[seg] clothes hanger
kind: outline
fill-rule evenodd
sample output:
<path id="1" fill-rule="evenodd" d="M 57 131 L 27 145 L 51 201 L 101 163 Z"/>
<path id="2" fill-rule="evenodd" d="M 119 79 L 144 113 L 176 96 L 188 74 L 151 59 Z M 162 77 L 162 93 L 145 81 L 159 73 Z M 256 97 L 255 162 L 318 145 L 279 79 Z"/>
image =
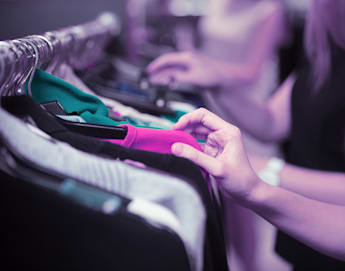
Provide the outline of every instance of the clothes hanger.
<path id="1" fill-rule="evenodd" d="M 24 38 L 6 42 L 1 42 L 0 45 L 1 52 L 0 73 L 1 82 L 0 89 L 0 95 L 16 95 L 24 93 L 23 87 L 27 81 L 28 96 L 32 96 L 32 92 L 31 85 L 36 69 L 44 65 L 49 66 L 52 61 L 56 68 L 57 66 L 65 61 L 78 66 L 80 51 L 90 50 L 97 46 L 97 41 L 90 43 L 88 38 L 89 34 L 84 27 L 71 27 L 58 31 L 46 33 L 46 36 L 40 35 L 33 35 Z M 127 134 L 127 128 L 123 127 L 96 125 L 75 123 L 63 120 L 58 120 L 70 129 L 81 134 L 106 138 L 124 139 Z M 91 37 L 96 37 L 103 35 L 104 31 L 97 34 L 98 29 Z M 85 58 L 85 62 L 89 61 Z"/>
<path id="2" fill-rule="evenodd" d="M 31 184 L 57 193 L 79 204 L 103 213 L 110 215 L 115 215 L 120 208 L 124 208 L 123 205 L 128 203 L 129 199 L 114 193 L 109 192 L 97 187 L 94 187 L 79 180 L 72 179 L 60 173 L 54 172 L 33 164 L 23 157 L 6 143 L 6 140 L 0 137 L 0 170 L 4 171 L 5 173 Z M 109 203 L 115 203 L 110 205 Z"/>
<path id="3" fill-rule="evenodd" d="M 25 38 L 26 39 L 32 41 L 36 46 L 39 52 L 39 55 L 40 65 L 39 65 L 42 69 L 49 64 L 52 60 L 54 52 L 54 48 L 52 43 L 51 43 L 49 39 L 42 35 L 32 35 Z"/>
<path id="4" fill-rule="evenodd" d="M 16 67 L 14 72 L 15 76 L 13 83 L 9 90 L 9 95 L 16 95 L 24 93 L 24 86 L 27 79 L 30 75 L 35 62 L 34 50 L 29 44 L 24 42 L 20 40 L 13 40 L 12 42 L 15 47 L 14 51 L 17 57 L 15 62 Z"/>
<path id="5" fill-rule="evenodd" d="M 34 64 L 32 65 L 28 74 L 28 86 L 27 84 L 28 94 L 30 96 L 32 96 L 31 85 L 34 75 L 35 72 L 38 66 L 40 56 L 39 51 L 35 43 L 31 41 L 28 39 L 21 39 L 17 40 L 20 41 L 25 47 L 25 44 L 29 44 L 34 52 L 32 55 L 31 55 L 34 61 Z M 25 79 L 27 79 L 26 77 Z"/>
<path id="6" fill-rule="evenodd" d="M 44 69 L 49 73 L 55 75 L 60 65 L 66 62 L 67 58 L 68 50 L 64 49 L 62 41 L 69 37 L 64 34 L 64 32 L 61 32 L 55 31 L 53 32 L 47 32 L 43 35 L 49 42 L 53 48 L 53 55 L 51 60 L 48 64 L 47 62 L 47 67 Z"/>
<path id="7" fill-rule="evenodd" d="M 6 49 L 7 43 L 3 42 L 0 41 L 0 98 L 1 100 L 2 92 L 2 83 L 5 77 L 5 68 L 6 68 L 5 64 L 5 60 L 4 60 Z"/>
<path id="8" fill-rule="evenodd" d="M 5 75 L 5 64 L 3 50 L 2 46 L 0 44 L 0 104 L 1 106 L 1 101 L 3 93 L 2 92 L 2 86 L 1 82 L 3 82 Z"/>
<path id="9" fill-rule="evenodd" d="M 68 129 L 73 132 L 89 136 L 103 138 L 124 139 L 127 134 L 127 127 L 118 127 L 99 125 L 84 123 L 79 123 L 61 119 L 57 118 L 58 121 L 62 124 Z M 55 62 L 55 66 L 56 70 L 59 66 L 57 65 L 65 62 L 75 64 L 78 58 L 77 54 L 72 53 L 75 52 L 82 51 L 84 46 L 78 44 L 77 34 L 81 33 L 79 29 L 75 27 L 74 30 L 68 39 L 71 48 L 70 53 L 64 54 L 62 60 Z M 44 41 L 51 45 L 50 46 L 51 49 L 52 45 L 46 37 Z M 49 108 L 43 105 L 42 106 L 49 112 L 49 109 Z M 50 112 L 53 115 L 55 115 L 54 112 Z M 64 110 L 60 105 L 62 111 Z M 58 102 L 56 106 L 59 106 Z M 37 36 L 40 38 L 42 36 Z M 73 57 L 70 56 L 73 55 Z"/>
<path id="10" fill-rule="evenodd" d="M 74 27 L 71 31 L 63 37 L 63 41 L 68 41 L 69 46 L 70 50 L 65 49 L 61 60 L 56 63 L 60 65 L 65 62 L 73 67 L 76 66 L 81 66 L 86 65 L 81 62 L 87 59 L 87 52 L 85 53 L 85 57 L 80 56 L 80 52 L 86 51 L 91 52 L 92 47 L 88 41 L 89 40 L 78 39 L 78 35 L 82 37 L 84 35 L 82 27 Z M 74 132 L 88 136 L 103 138 L 124 139 L 128 132 L 126 127 L 121 127 L 100 125 L 74 122 L 57 118 L 57 120 L 69 130 Z M 61 42 L 59 47 L 63 49 L 65 45 Z M 56 69 L 58 68 L 58 65 L 55 65 Z M 54 112 L 49 111 L 54 115 Z M 78 63 L 79 60 L 81 64 Z"/>
<path id="11" fill-rule="evenodd" d="M 13 74 L 15 70 L 15 65 L 16 61 L 14 53 L 12 49 L 13 49 L 13 44 L 10 42 L 1 42 L 2 52 L 3 57 L 2 57 L 4 65 L 2 80 L 0 87 L 0 91 L 2 96 L 8 95 L 8 90 L 10 86 L 11 80 L 13 78 Z"/>
<path id="12" fill-rule="evenodd" d="M 126 136 L 128 131 L 126 127 L 109 126 L 92 124 L 75 122 L 70 121 L 62 119 L 61 119 L 57 117 L 57 120 L 70 131 L 73 132 L 87 136 L 88 136 L 105 139 L 125 139 Z"/>

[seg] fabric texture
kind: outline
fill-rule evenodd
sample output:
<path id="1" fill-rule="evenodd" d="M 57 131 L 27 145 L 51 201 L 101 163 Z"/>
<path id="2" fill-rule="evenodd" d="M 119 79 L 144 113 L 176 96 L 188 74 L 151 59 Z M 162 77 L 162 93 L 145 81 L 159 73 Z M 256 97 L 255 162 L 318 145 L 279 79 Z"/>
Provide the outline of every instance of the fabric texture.
<path id="1" fill-rule="evenodd" d="M 91 124 L 96 124 L 116 126 L 125 122 L 116 122 L 108 117 L 108 110 L 101 100 L 94 96 L 85 93 L 68 83 L 41 70 L 36 70 L 34 78 L 31 86 L 32 92 L 32 96 L 38 103 L 45 103 L 54 101 L 58 101 L 68 113 L 78 113 L 82 119 Z M 112 142 L 132 148 L 139 149 L 162 152 L 170 152 L 171 145 L 176 142 L 182 142 L 190 145 L 200 150 L 198 143 L 188 134 L 182 131 L 162 130 L 139 128 L 135 128 L 134 126 L 126 125 L 129 129 L 125 140 L 113 140 Z"/>
<path id="2" fill-rule="evenodd" d="M 94 96 L 83 92 L 67 82 L 41 70 L 37 69 L 35 72 L 31 85 L 32 96 L 34 100 L 40 103 L 44 103 L 58 101 L 67 113 L 76 113 L 86 121 L 92 124 L 97 124 L 113 126 L 119 124 L 108 117 L 108 110 L 101 100 Z M 26 93 L 28 93 L 27 84 L 26 85 Z"/>
<path id="3" fill-rule="evenodd" d="M 171 147 L 174 143 L 179 142 L 187 144 L 201 151 L 201 148 L 198 142 L 192 136 L 187 133 L 183 131 L 167 130 L 142 128 L 136 127 L 129 125 L 119 125 L 122 127 L 127 127 L 127 135 L 124 140 L 110 139 L 105 139 L 112 143 L 121 145 L 130 148 L 162 153 L 171 153 Z"/>
<path id="4" fill-rule="evenodd" d="M 0 125 L 0 131 L 1 135 L 15 151 L 32 163 L 48 169 L 54 172 L 67 175 L 108 191 L 130 198 L 140 198 L 158 203 L 172 211 L 178 219 L 181 225 L 181 237 L 185 244 L 193 270 L 202 270 L 203 262 L 203 251 L 205 224 L 206 214 L 200 196 L 196 193 L 195 189 L 185 182 L 181 182 L 178 178 L 139 168 L 134 167 L 121 162 L 94 156 L 77 150 L 65 143 L 56 141 L 49 140 L 33 133 L 25 124 L 11 116 L 6 112 L 0 109 L 0 117 L 2 121 Z"/>
<path id="5" fill-rule="evenodd" d="M 249 4 L 243 4 L 243 8 L 236 10 L 233 9 L 228 0 L 219 0 L 210 2 L 210 6 L 209 15 L 202 18 L 199 25 L 201 34 L 203 38 L 203 45 L 201 49 L 203 53 L 213 58 L 232 63 L 245 63 L 251 57 L 251 53 L 255 52 L 258 37 L 258 33 L 262 33 L 261 29 L 265 29 L 268 19 L 273 17 L 273 12 L 278 5 L 280 5 L 278 1 L 266 0 L 252 2 Z M 230 123 L 237 123 L 228 109 L 230 100 L 229 89 L 235 93 L 241 93 L 251 100 L 260 103 L 264 102 L 278 85 L 278 61 L 277 52 L 271 51 L 266 56 L 261 65 L 257 76 L 250 81 L 232 85 L 227 88 L 216 90 L 206 90 L 201 93 L 205 105 L 214 113 Z M 256 139 L 244 131 L 243 136 L 243 143 L 248 151 L 258 155 L 273 156 L 277 155 L 278 151 L 278 144 L 264 143 Z M 279 44 L 271 44 L 272 48 L 278 49 Z"/>
<path id="6" fill-rule="evenodd" d="M 57 117 L 64 120 L 75 122 L 82 123 L 86 123 L 86 121 L 82 118 L 80 116 L 72 115 L 56 115 L 56 117 Z"/>
<path id="7" fill-rule="evenodd" d="M 315 91 L 312 86 L 312 78 L 310 65 L 306 64 L 305 68 L 300 71 L 296 82 L 292 91 L 291 103 L 292 119 L 291 135 L 287 152 L 286 161 L 294 165 L 311 169 L 341 172 L 345 172 L 345 94 L 344 89 L 345 79 L 345 51 L 333 45 L 332 58 L 332 67 L 330 75 L 325 84 L 320 90 Z M 316 265 L 318 270 L 345 270 L 345 263 L 321 254 L 306 246 L 280 231 L 277 238 L 276 251 L 287 260 L 295 265 L 296 270 L 315 270 Z"/>
<path id="8" fill-rule="evenodd" d="M 163 154 L 126 148 L 106 141 L 102 141 L 91 138 L 70 132 L 55 119 L 51 116 L 38 105 L 29 96 L 16 96 L 12 97 L 3 97 L 2 102 L 3 107 L 14 115 L 24 119 L 32 119 L 39 128 L 54 138 L 66 142 L 79 150 L 114 159 L 129 160 L 140 162 L 149 167 L 164 171 L 173 174 L 182 180 L 187 182 L 197 190 L 203 201 L 207 214 L 207 220 L 204 265 L 204 270 L 228 270 L 225 245 L 222 224 L 222 220 L 219 206 L 211 199 L 207 185 L 202 175 L 199 167 L 189 160 L 169 154 Z"/>
<path id="9" fill-rule="evenodd" d="M 57 76 L 75 86 L 84 92 L 97 97 L 109 108 L 111 108 L 113 112 L 117 112 L 121 116 L 125 117 L 128 122 L 133 125 L 138 126 L 143 126 L 156 128 L 169 129 L 173 127 L 174 123 L 172 121 L 145 113 L 140 112 L 132 107 L 126 106 L 119 102 L 108 98 L 97 95 L 91 89 L 87 87 L 81 79 L 80 80 L 69 65 L 63 64 L 58 69 L 56 75 Z"/>
<path id="10" fill-rule="evenodd" d="M 40 271 L 83 270 L 88 271 L 101 270 L 105 271 L 124 270 L 134 271 L 141 270 L 144 266 L 150 270 L 157 271 L 166 270 L 173 271 L 177 270 L 190 271 L 190 267 L 183 243 L 179 237 L 171 231 L 154 227 L 141 218 L 123 210 L 114 215 L 107 215 L 77 204 L 60 195 L 41 187 L 35 186 L 23 179 L 15 178 L 0 170 L 0 176 L 2 188 L 0 192 L 1 214 L 0 248 L 2 252 L 1 270 L 35 270 Z"/>

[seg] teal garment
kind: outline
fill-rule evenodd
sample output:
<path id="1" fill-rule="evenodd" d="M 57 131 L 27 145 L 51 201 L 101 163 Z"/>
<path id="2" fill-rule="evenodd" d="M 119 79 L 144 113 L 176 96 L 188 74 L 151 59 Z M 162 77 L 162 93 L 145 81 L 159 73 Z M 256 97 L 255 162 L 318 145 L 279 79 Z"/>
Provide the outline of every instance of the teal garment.
<path id="1" fill-rule="evenodd" d="M 123 116 L 123 119 L 129 123 L 127 124 L 130 124 L 136 127 L 148 128 L 155 129 L 171 129 L 171 127 L 168 127 L 159 123 L 153 121 L 149 121 L 143 120 L 139 118 L 135 118 L 127 116 Z"/>
<path id="2" fill-rule="evenodd" d="M 109 117 L 109 110 L 101 100 L 97 97 L 82 91 L 71 84 L 61 79 L 42 70 L 38 69 L 35 72 L 31 86 L 32 98 L 39 103 L 44 103 L 58 101 L 68 114 L 77 114 L 89 124 L 94 124 L 112 126 L 116 126 L 122 124 L 130 124 L 136 127 L 159 129 L 168 129 L 163 127 L 154 123 L 146 123 L 142 121 L 126 119 L 123 121 L 116 121 Z M 25 91 L 28 95 L 28 80 L 25 85 Z"/>
<path id="3" fill-rule="evenodd" d="M 179 110 L 175 110 L 174 113 L 175 111 L 175 115 L 173 116 L 166 115 L 162 115 L 162 118 L 169 120 L 175 123 L 178 122 L 179 118 L 188 113 L 188 112 L 183 111 Z"/>
<path id="4" fill-rule="evenodd" d="M 67 82 L 44 71 L 37 69 L 35 72 L 31 87 L 32 96 L 35 101 L 39 103 L 45 103 L 55 101 L 59 102 L 67 113 L 76 113 L 88 123 L 101 125 L 114 126 L 121 124 L 125 124 L 128 122 L 117 122 L 108 117 L 108 109 L 100 99 L 92 95 L 85 93 Z M 28 80 L 25 85 L 25 90 L 28 94 Z"/>

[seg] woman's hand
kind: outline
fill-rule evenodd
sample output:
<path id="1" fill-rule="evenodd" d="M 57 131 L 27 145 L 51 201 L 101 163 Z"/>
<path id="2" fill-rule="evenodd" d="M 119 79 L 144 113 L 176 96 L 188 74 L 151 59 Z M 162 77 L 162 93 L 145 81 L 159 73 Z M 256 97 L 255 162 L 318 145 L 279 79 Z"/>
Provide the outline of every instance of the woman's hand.
<path id="1" fill-rule="evenodd" d="M 215 177 L 219 186 L 235 198 L 242 199 L 248 199 L 252 191 L 260 181 L 254 172 L 250 164 L 242 143 L 241 133 L 238 128 L 226 122 L 214 114 L 203 108 L 201 108 L 193 112 L 182 116 L 173 129 L 187 131 L 197 138 L 205 140 L 203 147 L 203 153 L 190 146 L 180 143 L 175 143 L 172 147 L 173 154 L 189 159 L 207 171 Z"/>
<path id="2" fill-rule="evenodd" d="M 220 67 L 221 63 L 217 61 L 196 52 L 188 51 L 184 52 L 168 53 L 163 55 L 155 60 L 147 67 L 147 71 L 150 77 L 151 83 L 162 84 L 166 84 L 172 81 L 174 82 L 191 84 L 203 87 L 214 88 L 224 84 L 223 71 Z"/>

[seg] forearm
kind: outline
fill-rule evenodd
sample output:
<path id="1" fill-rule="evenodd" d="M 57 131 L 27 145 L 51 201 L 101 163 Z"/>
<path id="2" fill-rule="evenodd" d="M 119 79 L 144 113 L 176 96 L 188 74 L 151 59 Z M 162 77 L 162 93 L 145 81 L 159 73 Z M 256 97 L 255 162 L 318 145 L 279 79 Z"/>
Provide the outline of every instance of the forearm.
<path id="1" fill-rule="evenodd" d="M 326 202 L 334 204 L 338 204 L 345 205 L 345 174 L 340 172 L 331 172 L 316 170 L 312 170 L 300 167 L 295 166 L 290 164 L 286 164 L 280 173 L 280 186 L 285 189 L 315 200 Z"/>
<path id="2" fill-rule="evenodd" d="M 228 103 L 226 108 L 228 116 L 229 114 L 235 122 L 234 124 L 239 126 L 240 129 L 244 130 L 261 141 L 268 142 L 277 142 L 282 140 L 288 136 L 290 129 L 290 102 L 291 92 L 295 81 L 295 77 L 292 73 L 271 97 L 266 101 L 261 103 L 261 104 L 251 99 L 242 93 L 229 90 L 228 94 L 229 96 Z"/>
<path id="3" fill-rule="evenodd" d="M 277 141 L 281 140 L 282 136 L 275 131 L 274 119 L 271 113 L 268 109 L 266 103 L 260 104 L 258 103 L 240 93 L 241 94 L 228 92 L 229 97 L 227 106 L 225 110 L 227 111 L 226 113 L 231 116 L 234 121 L 234 125 L 238 126 L 241 130 L 245 130 L 246 132 L 250 134 L 254 137 L 262 141 L 267 142 Z"/>
<path id="4" fill-rule="evenodd" d="M 320 252 L 339 259 L 345 260 L 345 207 L 341 206 L 333 205 L 309 199 L 281 188 L 273 187 L 262 182 L 260 182 L 246 199 L 240 202 L 276 226 L 283 231 L 299 240 L 307 245 L 312 247 Z"/>
<path id="5" fill-rule="evenodd" d="M 248 84 L 256 80 L 259 74 L 261 65 L 248 62 L 234 63 L 217 60 L 214 65 L 221 76 L 222 79 L 221 86 L 226 88 L 235 86 L 238 87 L 244 84 Z"/>

